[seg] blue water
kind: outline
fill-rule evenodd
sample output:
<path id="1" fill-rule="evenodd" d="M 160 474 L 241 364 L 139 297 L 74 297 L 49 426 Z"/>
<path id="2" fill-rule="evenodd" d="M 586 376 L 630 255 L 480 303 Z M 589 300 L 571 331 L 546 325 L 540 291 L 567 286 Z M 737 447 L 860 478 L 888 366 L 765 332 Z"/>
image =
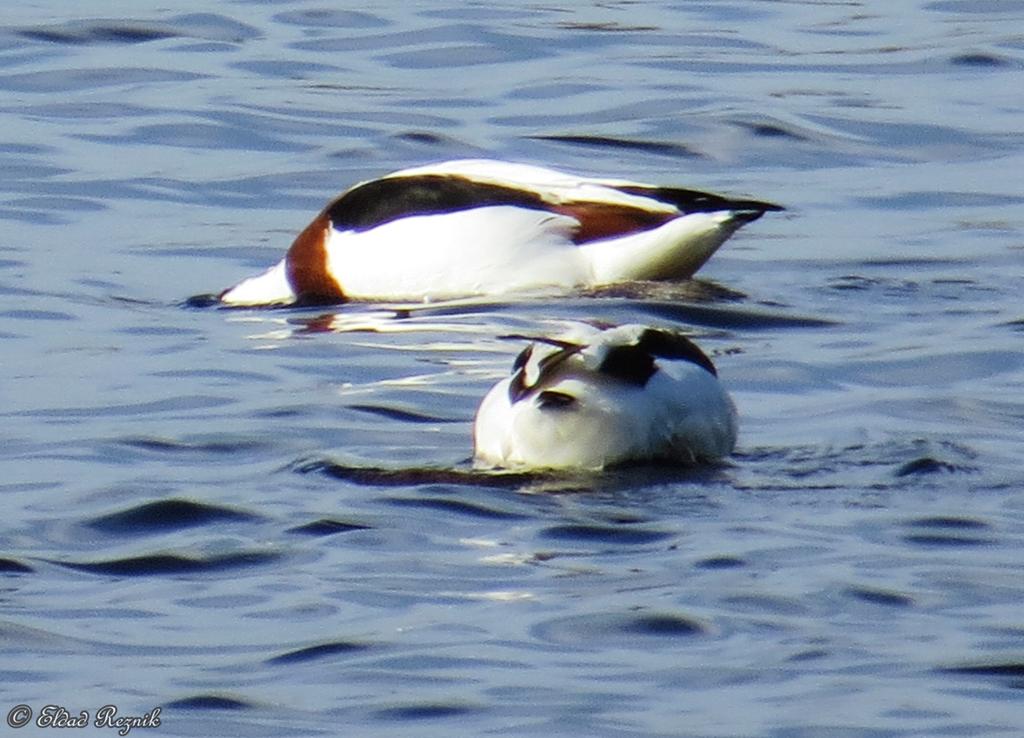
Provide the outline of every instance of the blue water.
<path id="1" fill-rule="evenodd" d="M 0 23 L 0 712 L 58 704 L 74 716 L 112 704 L 129 717 L 160 710 L 160 726 L 133 735 L 665 735 L 793 738 L 1016 735 L 1024 723 L 1024 308 L 1024 130 L 1024 1 L 943 0 L 878 3 L 767 2 L 420 5 L 385 1 L 355 12 L 314 3 L 120 1 L 95 8 L 56 1 L 5 4 Z M 271 264 L 331 195 L 356 181 L 415 164 L 461 156 L 491 156 L 763 198 L 788 206 L 738 233 L 691 284 L 643 285 L 561 298 L 261 311 L 186 308 L 185 297 L 222 288 Z M 590 478 L 478 477 L 468 463 L 473 410 L 521 347 L 498 336 L 539 330 L 551 317 L 651 322 L 689 328 L 712 355 L 741 412 L 740 448 L 726 466 L 703 470 L 628 469 Z"/>

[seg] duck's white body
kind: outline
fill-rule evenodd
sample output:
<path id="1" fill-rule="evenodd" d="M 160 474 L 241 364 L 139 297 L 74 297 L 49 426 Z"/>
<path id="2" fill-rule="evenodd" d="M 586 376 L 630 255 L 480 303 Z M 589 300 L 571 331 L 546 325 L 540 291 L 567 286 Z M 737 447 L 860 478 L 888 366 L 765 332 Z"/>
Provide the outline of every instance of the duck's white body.
<path id="1" fill-rule="evenodd" d="M 510 376 L 496 384 L 483 399 L 473 424 L 476 462 L 490 467 L 538 469 L 598 469 L 615 464 L 645 461 L 692 463 L 726 457 L 734 448 L 738 423 L 734 405 L 717 378 L 713 364 L 692 342 L 675 332 L 634 325 L 602 330 L 581 324 L 564 337 L 535 341 L 518 356 Z"/>
<path id="2" fill-rule="evenodd" d="M 327 206 L 297 238 L 283 260 L 268 271 L 222 292 L 219 301 L 232 305 L 290 304 L 296 302 L 338 302 L 350 299 L 431 299 L 536 289 L 598 286 L 631 280 L 689 278 L 737 228 L 779 206 L 752 200 L 732 200 L 708 193 L 615 180 L 587 179 L 540 167 L 489 160 L 459 160 L 401 171 L 352 187 Z"/>

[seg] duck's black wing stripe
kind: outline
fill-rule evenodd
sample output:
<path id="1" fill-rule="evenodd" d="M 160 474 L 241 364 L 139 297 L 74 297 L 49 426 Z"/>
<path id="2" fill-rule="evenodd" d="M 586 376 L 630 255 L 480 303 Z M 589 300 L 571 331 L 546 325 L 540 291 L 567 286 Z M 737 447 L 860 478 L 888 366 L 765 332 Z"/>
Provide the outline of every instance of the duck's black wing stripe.
<path id="1" fill-rule="evenodd" d="M 658 370 L 656 358 L 688 361 L 701 367 L 714 376 L 717 376 L 716 368 L 708 357 L 697 345 L 681 334 L 649 328 L 643 332 L 635 344 L 622 345 L 610 347 L 597 370 L 621 381 L 643 387 Z"/>
<path id="2" fill-rule="evenodd" d="M 653 354 L 647 349 L 637 344 L 612 346 L 608 349 L 597 371 L 626 383 L 633 384 L 641 387 L 645 386 L 647 381 L 658 371 Z"/>
<path id="3" fill-rule="evenodd" d="M 487 206 L 510 205 L 542 210 L 550 209 L 539 195 L 511 187 L 477 182 L 455 175 L 417 175 L 378 179 L 357 186 L 346 192 L 327 207 L 327 214 L 336 229 L 362 231 L 405 217 L 453 212 Z"/>
<path id="4" fill-rule="evenodd" d="M 523 368 L 531 357 L 534 348 L 532 344 L 525 347 L 517 356 L 513 364 L 513 373 L 514 373 Z"/>
<path id="5" fill-rule="evenodd" d="M 785 210 L 782 206 L 762 201 L 743 199 L 733 199 L 711 193 L 689 189 L 666 187 L 623 186 L 616 188 L 626 193 L 650 198 L 674 205 L 683 213 L 714 212 L 729 210 L 754 215 L 754 219 L 765 212 Z"/>
<path id="6" fill-rule="evenodd" d="M 557 369 L 568 359 L 581 351 L 584 347 L 580 345 L 566 342 L 559 342 L 560 349 L 539 358 L 536 364 L 537 377 L 531 382 L 527 374 L 528 364 L 532 356 L 532 344 L 518 356 L 514 364 L 513 371 L 509 387 L 509 398 L 513 404 L 535 393 L 551 382 L 557 375 Z"/>
<path id="7" fill-rule="evenodd" d="M 716 377 L 717 371 L 711 359 L 692 341 L 681 334 L 669 331 L 654 329 L 646 329 L 641 335 L 636 346 L 653 356 L 669 359 L 688 361 L 702 367 Z"/>

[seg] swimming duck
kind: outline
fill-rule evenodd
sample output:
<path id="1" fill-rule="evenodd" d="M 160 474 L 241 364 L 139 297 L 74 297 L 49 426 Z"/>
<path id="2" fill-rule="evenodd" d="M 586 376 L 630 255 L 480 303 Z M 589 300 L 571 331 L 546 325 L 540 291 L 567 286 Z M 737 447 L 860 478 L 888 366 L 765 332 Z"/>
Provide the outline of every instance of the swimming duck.
<path id="1" fill-rule="evenodd" d="M 719 382 L 714 364 L 691 339 L 675 331 L 638 325 L 601 329 L 581 323 L 559 338 L 536 337 L 515 359 L 511 374 L 491 388 L 479 406 L 474 423 L 475 461 L 481 466 L 525 469 L 598 469 L 619 463 L 650 461 L 688 464 L 718 459 L 732 452 L 737 436 L 737 416 L 732 400 Z"/>
<path id="2" fill-rule="evenodd" d="M 247 279 L 219 294 L 220 304 L 243 306 L 340 303 L 348 300 L 397 299 L 423 300 L 550 288 L 593 287 L 631 280 L 684 279 L 696 272 L 725 240 L 741 226 L 782 207 L 761 201 L 729 198 L 700 191 L 606 179 L 590 179 L 530 165 L 490 160 L 456 160 L 397 172 L 353 186 L 334 200 L 297 236 L 283 260 L 263 274 Z"/>

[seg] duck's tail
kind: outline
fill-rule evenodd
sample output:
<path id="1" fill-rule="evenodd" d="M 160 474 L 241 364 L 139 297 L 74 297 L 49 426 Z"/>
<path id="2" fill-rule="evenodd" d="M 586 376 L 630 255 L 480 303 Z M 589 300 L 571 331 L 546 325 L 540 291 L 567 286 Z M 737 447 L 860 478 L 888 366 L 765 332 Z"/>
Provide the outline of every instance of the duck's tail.
<path id="1" fill-rule="evenodd" d="M 689 278 L 700 269 L 724 242 L 740 227 L 761 217 L 765 212 L 783 210 L 781 206 L 750 200 L 728 200 L 718 198 L 705 204 L 706 209 L 695 210 L 691 200 L 689 211 L 655 228 L 623 236 L 590 242 L 580 247 L 590 263 L 595 284 L 607 284 L 631 280 L 656 280 Z"/>

